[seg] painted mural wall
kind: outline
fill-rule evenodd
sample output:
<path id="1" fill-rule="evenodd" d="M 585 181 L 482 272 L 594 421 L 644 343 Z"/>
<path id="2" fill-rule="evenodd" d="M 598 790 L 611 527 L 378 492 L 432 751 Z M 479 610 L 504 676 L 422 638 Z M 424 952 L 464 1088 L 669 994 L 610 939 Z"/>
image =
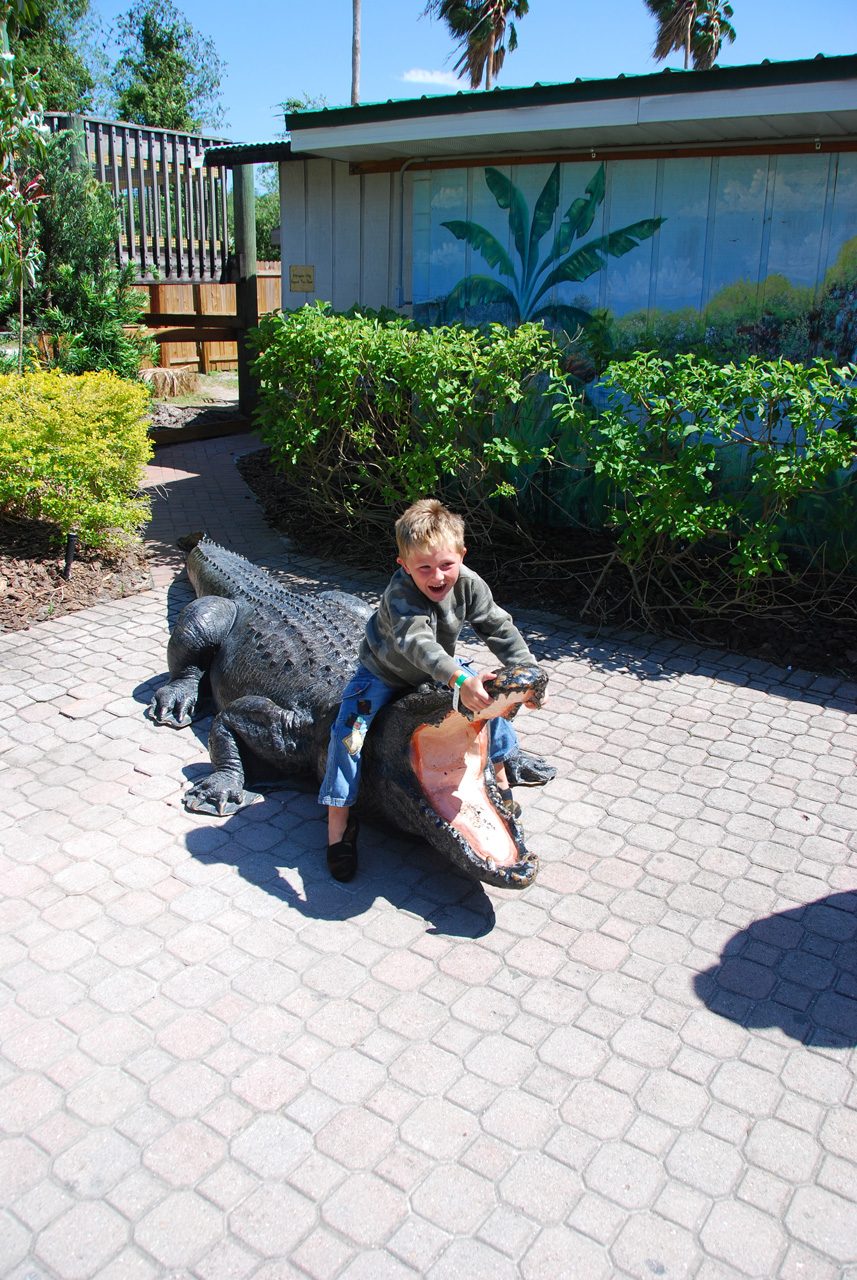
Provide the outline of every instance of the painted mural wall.
<path id="1" fill-rule="evenodd" d="M 581 325 L 607 332 L 617 352 L 643 345 L 668 351 L 708 348 L 722 355 L 783 354 L 796 360 L 823 353 L 841 360 L 857 358 L 857 153 L 624 160 L 441 170 L 414 174 L 413 302 L 415 318 L 425 323 L 514 323 L 537 318 L 572 335 Z"/>

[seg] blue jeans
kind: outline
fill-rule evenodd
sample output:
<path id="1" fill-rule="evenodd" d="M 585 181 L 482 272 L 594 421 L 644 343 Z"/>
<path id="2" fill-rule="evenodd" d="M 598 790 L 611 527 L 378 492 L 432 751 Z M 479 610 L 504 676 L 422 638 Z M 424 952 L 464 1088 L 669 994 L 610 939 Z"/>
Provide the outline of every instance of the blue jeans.
<path id="1" fill-rule="evenodd" d="M 360 665 L 346 687 L 335 723 L 332 728 L 325 775 L 321 785 L 318 803 L 332 807 L 350 807 L 356 801 L 359 785 L 363 741 L 376 714 L 395 697 L 408 691 L 387 685 Z M 510 757 L 519 745 L 513 726 L 504 717 L 489 721 L 489 756 L 494 765 L 500 764 Z M 461 668 L 469 675 L 476 674 L 470 666 L 462 663 Z"/>

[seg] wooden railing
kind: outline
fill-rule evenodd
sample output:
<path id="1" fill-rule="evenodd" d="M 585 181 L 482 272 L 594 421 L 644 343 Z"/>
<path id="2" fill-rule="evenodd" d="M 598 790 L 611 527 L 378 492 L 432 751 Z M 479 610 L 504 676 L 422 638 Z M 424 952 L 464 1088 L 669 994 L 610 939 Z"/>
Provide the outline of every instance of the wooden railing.
<path id="1" fill-rule="evenodd" d="M 117 243 L 117 261 L 122 265 L 133 263 L 138 283 L 157 281 L 220 281 L 225 275 L 229 250 L 227 224 L 227 171 L 224 166 L 204 164 L 206 148 L 224 140 L 85 116 L 68 116 L 50 113 L 44 119 L 53 132 L 68 129 L 75 131 L 83 160 L 101 182 L 111 187 L 119 211 L 120 231 Z"/>

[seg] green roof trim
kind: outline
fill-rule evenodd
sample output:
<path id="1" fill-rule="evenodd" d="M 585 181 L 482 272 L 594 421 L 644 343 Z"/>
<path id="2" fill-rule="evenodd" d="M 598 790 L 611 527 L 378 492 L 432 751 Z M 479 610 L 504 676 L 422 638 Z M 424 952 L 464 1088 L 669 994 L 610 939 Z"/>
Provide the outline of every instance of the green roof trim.
<path id="1" fill-rule="evenodd" d="M 274 141 L 251 143 L 230 143 L 206 148 L 205 164 L 220 164 L 229 167 L 253 163 L 268 163 L 291 158 L 291 146 L 287 139 Z"/>
<path id="2" fill-rule="evenodd" d="M 407 119 L 438 117 L 516 108 L 667 94 L 695 93 L 715 90 L 751 88 L 857 78 L 857 54 L 830 57 L 819 55 L 810 59 L 718 68 L 702 71 L 663 71 L 636 76 L 624 75 L 614 78 L 516 88 L 463 92 L 417 99 L 408 99 L 287 114 L 286 127 L 303 133 L 313 129 Z"/>

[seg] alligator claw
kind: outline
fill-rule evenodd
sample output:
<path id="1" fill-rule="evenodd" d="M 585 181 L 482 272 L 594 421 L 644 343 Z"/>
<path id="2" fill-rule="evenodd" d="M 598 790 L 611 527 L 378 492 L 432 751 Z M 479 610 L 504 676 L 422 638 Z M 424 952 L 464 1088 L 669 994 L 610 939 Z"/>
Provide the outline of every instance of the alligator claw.
<path id="1" fill-rule="evenodd" d="M 216 772 L 197 783 L 186 792 L 184 799 L 185 807 L 192 812 L 208 813 L 220 817 L 232 815 L 241 809 L 262 799 L 259 794 L 245 790 L 237 781 L 235 775 L 222 772 Z"/>
<path id="2" fill-rule="evenodd" d="M 189 709 L 181 711 L 178 715 L 173 712 L 162 710 L 153 700 L 146 709 L 147 716 L 157 726 L 178 729 L 189 727 L 192 723 L 192 717 L 196 706 L 192 705 Z"/>
<path id="3" fill-rule="evenodd" d="M 196 709 L 197 699 L 197 689 L 196 682 L 172 681 L 157 690 L 147 708 L 147 716 L 157 725 L 179 729 L 190 726 Z"/>

